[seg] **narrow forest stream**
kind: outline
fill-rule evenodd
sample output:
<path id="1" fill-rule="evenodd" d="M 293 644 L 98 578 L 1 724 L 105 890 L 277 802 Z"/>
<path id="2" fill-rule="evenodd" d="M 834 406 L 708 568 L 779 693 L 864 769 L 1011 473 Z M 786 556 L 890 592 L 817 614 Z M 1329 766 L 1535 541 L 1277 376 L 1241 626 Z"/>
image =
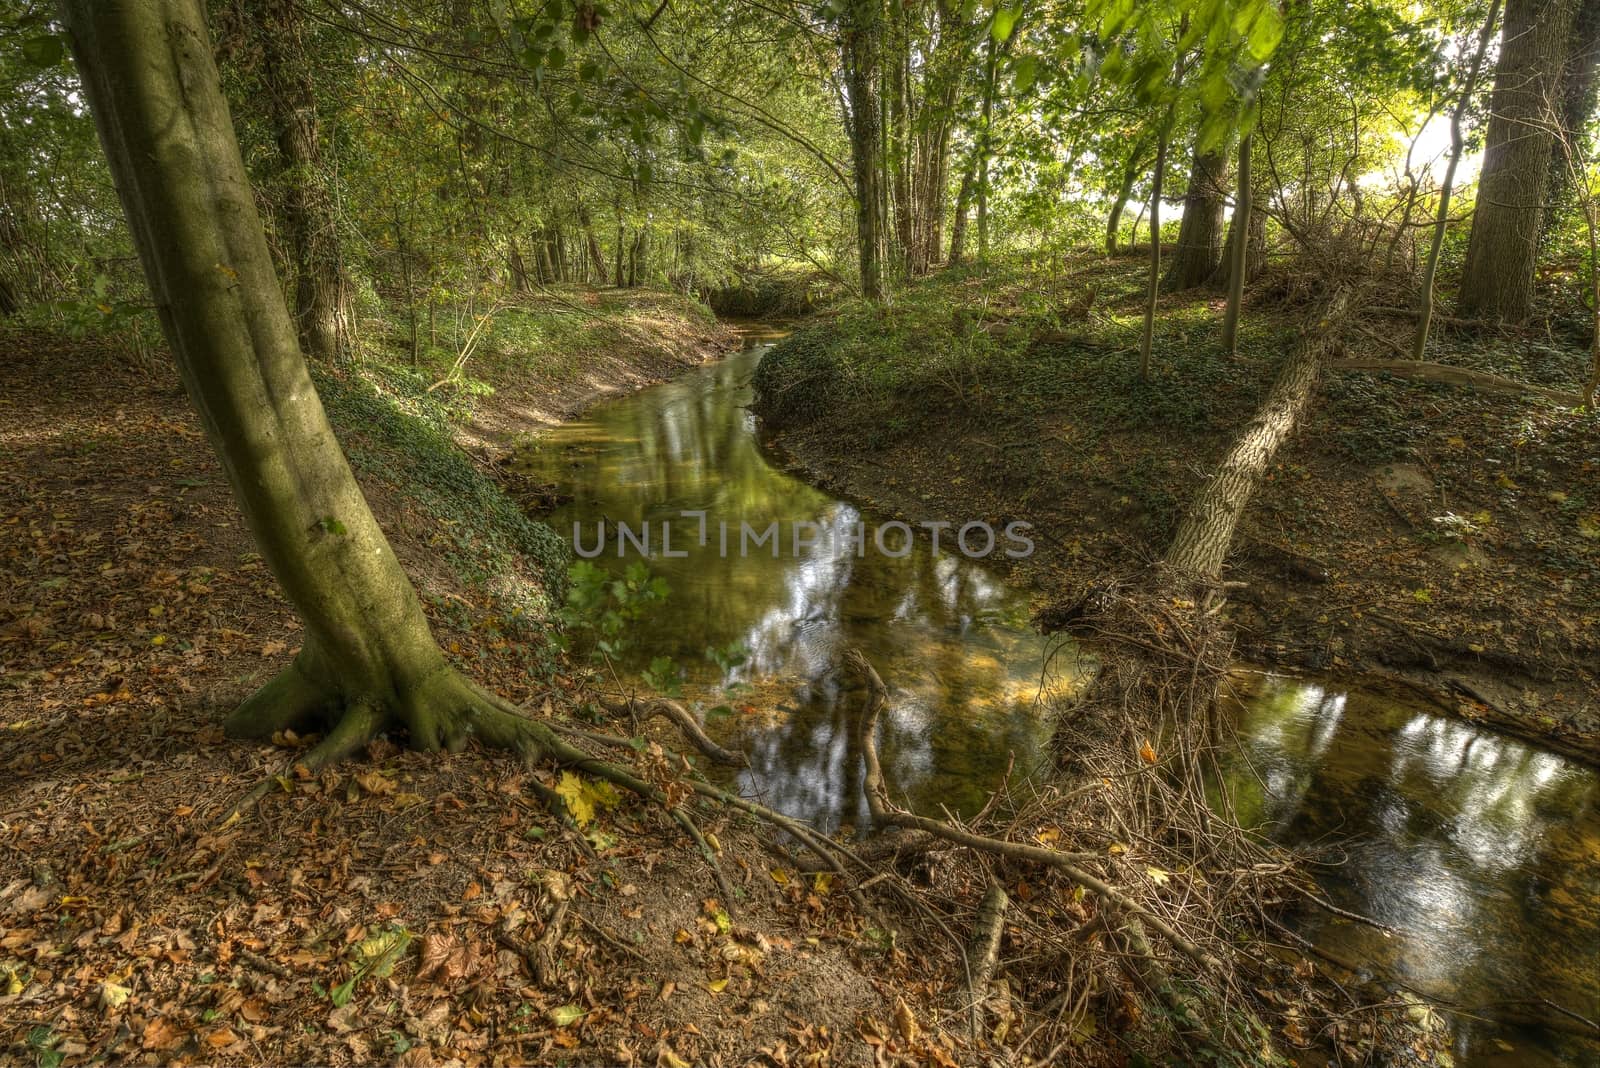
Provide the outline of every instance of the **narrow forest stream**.
<path id="1" fill-rule="evenodd" d="M 826 541 L 793 552 L 792 520 L 839 532 L 871 517 L 774 466 L 758 440 L 748 381 L 767 345 L 754 336 L 744 351 L 658 387 L 595 406 L 584 417 L 550 430 L 520 456 L 525 470 L 573 497 L 547 518 L 559 534 L 593 550 L 600 520 L 653 531 L 651 568 L 670 585 L 669 599 L 632 636 L 641 662 L 668 655 L 685 671 L 688 694 L 718 705 L 723 686 L 743 684 L 707 729 L 751 757 L 738 785 L 771 806 L 833 830 L 867 821 L 851 728 L 859 699 L 837 668 L 843 651 L 859 647 L 896 691 L 879 742 L 890 793 L 927 813 L 976 809 L 1013 760 L 1019 772 L 1039 762 L 1046 732 L 1041 695 L 1074 686 L 1074 658 L 1028 628 L 1028 599 L 971 558 L 918 537 L 904 555 L 835 553 Z M 1241 675 L 1240 747 L 1226 774 L 1229 796 L 1244 821 L 1343 864 L 1316 871 L 1333 904 L 1393 927 L 1392 933 L 1323 913 L 1307 918 L 1301 931 L 1329 955 L 1416 990 L 1500 1017 L 1559 1017 L 1543 998 L 1592 1019 L 1600 1018 L 1600 776 L 1582 765 L 1420 708 L 1322 683 Z M 1458 1065 L 1600 1064 L 1600 1046 L 1537 1027 L 1476 1027 L 1458 1016 Z M 763 530 L 777 520 L 783 544 L 739 552 L 738 523 Z M 620 570 L 642 554 L 608 536 L 596 564 Z M 725 673 L 706 653 L 738 642 L 750 652 L 748 662 Z M 720 520 L 734 528 L 725 553 L 716 530 Z M 660 552 L 663 523 L 671 527 L 671 557 Z"/>

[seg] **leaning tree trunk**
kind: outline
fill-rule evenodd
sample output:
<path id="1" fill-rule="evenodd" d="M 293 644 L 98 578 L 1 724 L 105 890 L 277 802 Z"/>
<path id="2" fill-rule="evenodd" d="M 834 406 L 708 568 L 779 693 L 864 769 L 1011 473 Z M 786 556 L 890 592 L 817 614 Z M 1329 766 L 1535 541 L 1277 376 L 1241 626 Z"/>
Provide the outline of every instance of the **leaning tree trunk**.
<path id="1" fill-rule="evenodd" d="M 1531 315 L 1534 277 L 1551 160 L 1559 139 L 1559 92 L 1578 0 L 1510 0 L 1506 8 L 1481 174 L 1458 301 L 1461 316 L 1519 322 Z"/>
<path id="2" fill-rule="evenodd" d="M 1227 155 L 1220 149 L 1195 153 L 1185 199 L 1177 244 L 1162 282 L 1163 288 L 1169 291 L 1179 291 L 1203 285 L 1215 274 L 1222 260 L 1227 173 Z"/>
<path id="3" fill-rule="evenodd" d="M 1348 306 L 1348 295 L 1341 289 L 1334 294 L 1292 352 L 1252 421 L 1207 481 L 1186 512 L 1163 560 L 1176 587 L 1215 588 L 1237 523 L 1259 480 L 1267 473 L 1281 445 L 1289 437 L 1311 399 L 1323 366 L 1338 337 L 1338 328 Z"/>
<path id="4" fill-rule="evenodd" d="M 314 358 L 332 363 L 342 355 L 346 342 L 344 325 L 348 295 L 341 258 L 333 207 L 323 171 L 320 126 L 302 16 L 294 0 L 270 0 L 257 9 L 254 28 L 261 47 L 263 81 L 277 135 L 284 184 L 283 219 L 293 261 L 297 332 L 303 349 Z"/>
<path id="5" fill-rule="evenodd" d="M 1138 141 L 1133 146 L 1126 161 L 1120 182 L 1114 197 L 1108 218 L 1105 235 L 1105 255 L 1114 257 L 1117 253 L 1121 220 L 1130 197 L 1142 164 L 1142 154 L 1146 147 L 1146 141 Z"/>
<path id="6" fill-rule="evenodd" d="M 183 381 L 220 458 L 257 545 L 304 624 L 303 646 L 291 665 L 233 712 L 225 724 L 233 735 L 265 738 L 282 729 L 331 729 L 323 743 L 300 761 L 313 769 L 355 750 L 383 728 L 402 725 L 417 749 L 461 746 L 470 735 L 535 754 L 559 744 L 547 728 L 516 716 L 504 703 L 479 691 L 448 665 L 431 635 L 417 596 L 367 505 L 328 423 L 278 285 L 219 81 L 199 0 L 144 0 L 140 3 L 64 0 L 63 11 L 84 87 L 163 327 Z"/>

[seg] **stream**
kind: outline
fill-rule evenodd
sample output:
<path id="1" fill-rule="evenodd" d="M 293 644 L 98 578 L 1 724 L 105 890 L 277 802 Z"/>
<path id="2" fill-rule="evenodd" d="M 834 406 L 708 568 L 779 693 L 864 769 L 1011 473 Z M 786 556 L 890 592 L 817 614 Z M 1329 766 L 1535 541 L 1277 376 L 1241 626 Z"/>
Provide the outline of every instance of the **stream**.
<path id="1" fill-rule="evenodd" d="M 1046 698 L 1071 691 L 1084 676 L 1070 649 L 1029 629 L 1027 597 L 946 541 L 937 554 L 928 537 L 888 542 L 894 552 L 840 550 L 840 536 L 876 518 L 780 469 L 761 446 L 748 381 L 767 344 L 757 334 L 743 351 L 657 387 L 596 405 L 581 418 L 546 431 L 518 455 L 521 468 L 572 497 L 545 519 L 563 535 L 611 571 L 642 558 L 638 541 L 598 536 L 600 520 L 650 532 L 650 570 L 667 581 L 670 596 L 630 632 L 634 670 L 663 655 L 683 672 L 686 697 L 720 711 L 706 720 L 712 735 L 750 756 L 737 786 L 771 807 L 834 831 L 866 825 L 861 763 L 850 729 L 860 700 L 837 668 L 844 651 L 859 647 L 895 690 L 878 741 L 890 794 L 923 813 L 972 813 L 1013 765 L 1020 774 L 1044 759 Z M 1235 724 L 1239 744 L 1224 773 L 1227 795 L 1244 823 L 1331 860 L 1314 871 L 1331 902 L 1394 928 L 1393 934 L 1322 912 L 1304 917 L 1299 931 L 1330 955 L 1433 998 L 1536 1018 L 1552 1015 L 1544 999 L 1600 1019 L 1600 775 L 1578 763 L 1422 708 L 1340 687 L 1337 683 L 1241 674 Z M 1533 1026 L 1494 1026 L 1456 1015 L 1456 1064 L 1469 1066 L 1600 1065 L 1600 1045 Z M 741 544 L 739 523 L 761 532 L 777 521 L 781 544 Z M 706 653 L 737 644 L 749 652 L 744 664 L 725 669 Z M 815 545 L 793 544 L 794 522 L 816 523 Z M 719 522 L 734 528 L 724 549 Z"/>

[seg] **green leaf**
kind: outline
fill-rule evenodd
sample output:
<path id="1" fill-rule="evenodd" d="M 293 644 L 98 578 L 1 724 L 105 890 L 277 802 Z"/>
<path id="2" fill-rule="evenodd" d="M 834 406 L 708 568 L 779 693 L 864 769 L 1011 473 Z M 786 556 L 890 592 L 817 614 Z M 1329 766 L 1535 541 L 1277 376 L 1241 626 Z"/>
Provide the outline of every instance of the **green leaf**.
<path id="1" fill-rule="evenodd" d="M 1010 37 L 1021 14 L 1021 9 L 999 8 L 993 14 L 991 24 L 991 34 L 995 44 L 1004 44 Z"/>
<path id="2" fill-rule="evenodd" d="M 1032 56 L 1022 56 L 1013 62 L 1013 73 L 1016 93 L 1025 94 L 1035 82 L 1037 71 L 1037 59 Z"/>
<path id="3" fill-rule="evenodd" d="M 44 35 L 31 38 L 22 44 L 22 54 L 29 63 L 39 67 L 51 67 L 61 62 L 65 53 L 63 41 L 56 35 Z"/>
<path id="4" fill-rule="evenodd" d="M 352 978 L 334 987 L 329 994 L 329 999 L 336 1008 L 345 1006 L 352 998 L 356 980 Z"/>

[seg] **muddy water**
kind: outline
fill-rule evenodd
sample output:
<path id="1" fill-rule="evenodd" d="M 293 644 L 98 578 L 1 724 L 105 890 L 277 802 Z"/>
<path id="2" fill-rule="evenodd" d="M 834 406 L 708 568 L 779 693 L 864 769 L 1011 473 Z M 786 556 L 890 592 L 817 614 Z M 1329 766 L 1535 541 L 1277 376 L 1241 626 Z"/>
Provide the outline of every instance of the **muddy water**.
<path id="1" fill-rule="evenodd" d="M 903 557 L 838 550 L 839 539 L 794 550 L 788 524 L 801 519 L 837 533 L 874 518 L 780 470 L 759 444 L 747 382 L 765 347 L 759 345 L 669 383 L 594 408 L 584 418 L 551 430 L 523 455 L 525 469 L 573 496 L 547 519 L 566 537 L 580 522 L 580 545 L 594 549 L 598 519 L 652 529 L 650 568 L 670 585 L 669 600 L 638 627 L 626 669 L 671 656 L 701 708 L 731 707 L 708 721 L 708 729 L 752 758 L 738 786 L 775 807 L 832 829 L 866 822 L 852 728 L 860 697 L 836 668 L 844 650 L 860 648 L 896 689 L 879 741 L 891 792 L 924 812 L 973 810 L 1014 760 L 1021 771 L 1037 761 L 1046 730 L 1039 706 L 1041 688 L 1068 690 L 1074 682 L 1068 663 L 1028 629 L 1026 600 L 975 561 L 917 540 Z M 1595 928 L 1600 879 L 1600 778 L 1559 758 L 1396 703 L 1286 681 L 1260 680 L 1237 717 L 1243 754 L 1228 772 L 1229 787 L 1241 816 L 1291 844 L 1336 843 L 1346 863 L 1321 875 L 1335 903 L 1395 927 L 1390 937 L 1363 925 L 1314 916 L 1307 933 L 1335 955 L 1467 1007 L 1548 998 L 1592 1018 L 1600 1017 L 1600 939 Z M 1600 1064 L 1600 1048 L 1533 1028 L 1465 1028 L 1460 1029 L 1459 1065 Z M 740 553 L 739 522 L 758 530 L 779 521 L 785 543 Z M 636 544 L 618 542 L 614 530 L 596 564 L 618 570 L 640 557 Z M 726 672 L 704 654 L 737 642 L 750 652 L 747 663 Z M 1548 1015 L 1546 1006 L 1500 1004 L 1495 1014 Z M 735 532 L 725 551 L 716 530 L 720 520 Z M 669 529 L 673 558 L 662 553 L 662 526 Z"/>

